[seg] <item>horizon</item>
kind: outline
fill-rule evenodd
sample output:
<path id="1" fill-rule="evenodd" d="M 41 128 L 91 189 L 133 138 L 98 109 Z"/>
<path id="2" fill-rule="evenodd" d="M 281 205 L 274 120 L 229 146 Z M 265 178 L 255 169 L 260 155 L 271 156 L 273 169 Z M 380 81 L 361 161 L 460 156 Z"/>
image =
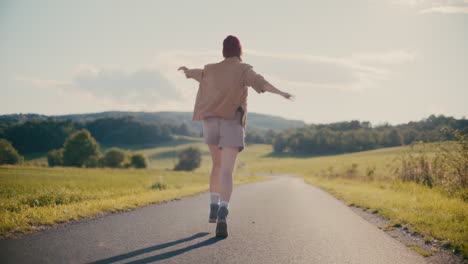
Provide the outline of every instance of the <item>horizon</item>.
<path id="1" fill-rule="evenodd" d="M 357 119 L 347 120 L 342 120 L 330 122 L 321 122 L 313 123 L 307 122 L 303 120 L 286 118 L 278 115 L 273 115 L 264 113 L 250 112 L 247 114 L 252 114 L 270 116 L 277 118 L 281 118 L 290 121 L 295 121 L 304 122 L 305 125 L 322 125 L 345 122 L 358 121 L 362 123 L 365 122 L 369 122 L 372 127 L 376 127 L 388 125 L 392 126 L 396 126 L 410 123 L 411 122 L 420 122 L 426 120 L 431 116 L 439 117 L 441 116 L 450 118 L 454 118 L 458 120 L 466 120 L 465 116 L 458 118 L 453 116 L 449 116 L 441 114 L 440 115 L 432 114 L 426 117 L 424 117 L 418 120 L 411 120 L 406 122 L 398 123 L 383 122 L 381 123 L 374 123 L 368 120 L 361 120 Z M 50 115 L 35 113 L 20 113 L 0 114 L 0 116 L 17 115 L 36 115 L 50 117 L 58 117 L 80 115 L 89 115 L 107 113 L 113 112 L 144 113 L 156 113 L 179 113 L 192 114 L 192 111 L 128 111 L 112 110 L 107 111 L 82 113 L 64 114 Z M 194 122 L 199 122 L 197 121 L 191 121 Z"/>
<path id="2" fill-rule="evenodd" d="M 192 111 L 198 84 L 176 71 L 179 66 L 198 67 L 221 60 L 221 43 L 226 36 L 232 34 L 239 38 L 244 48 L 243 59 L 275 86 L 296 96 L 296 101 L 290 102 L 271 94 L 259 95 L 249 89 L 249 112 L 277 116 L 291 120 L 301 120 L 308 124 L 333 123 L 353 120 L 368 121 L 374 124 L 400 124 L 424 119 L 433 114 L 453 117 L 459 119 L 468 116 L 468 107 L 464 98 L 468 98 L 468 30 L 468 0 L 386 0 L 377 2 L 366 0 L 313 2 L 296 0 L 294 4 L 257 1 L 248 4 L 249 9 L 244 9 L 244 2 L 215 4 L 211 1 L 189 2 L 171 2 L 163 3 L 147 0 L 135 2 L 106 0 L 73 2 L 55 1 L 7 1 L 0 2 L 0 33 L 7 40 L 0 42 L 0 55 L 4 62 L 0 67 L 0 114 L 33 113 L 48 115 L 84 114 L 94 112 L 117 111 L 151 112 Z"/>

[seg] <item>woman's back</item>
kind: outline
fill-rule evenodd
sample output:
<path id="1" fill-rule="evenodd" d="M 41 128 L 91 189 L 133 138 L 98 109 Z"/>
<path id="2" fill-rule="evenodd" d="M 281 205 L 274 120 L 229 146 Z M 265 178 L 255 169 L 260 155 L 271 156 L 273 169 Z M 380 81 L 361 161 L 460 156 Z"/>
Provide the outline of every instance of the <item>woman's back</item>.
<path id="1" fill-rule="evenodd" d="M 247 111 L 247 104 L 248 86 L 252 87 L 259 93 L 264 92 L 263 87 L 267 81 L 260 75 L 255 73 L 249 64 L 242 63 L 238 57 L 229 57 L 217 63 L 205 65 L 204 70 L 195 69 L 186 71 L 187 78 L 192 78 L 198 80 L 200 84 L 196 100 L 193 121 L 202 120 L 207 117 L 212 116 L 216 116 L 223 117 L 227 119 L 233 119 L 236 111 L 240 106 L 245 114 Z"/>

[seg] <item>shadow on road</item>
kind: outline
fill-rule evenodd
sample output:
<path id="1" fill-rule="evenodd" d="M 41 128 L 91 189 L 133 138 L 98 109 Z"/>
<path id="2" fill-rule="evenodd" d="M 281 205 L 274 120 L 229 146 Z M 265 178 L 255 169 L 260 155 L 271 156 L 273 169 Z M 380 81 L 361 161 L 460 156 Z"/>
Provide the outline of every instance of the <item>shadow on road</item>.
<path id="1" fill-rule="evenodd" d="M 201 232 L 203 233 L 198 233 L 190 237 L 185 238 L 170 242 L 141 249 L 108 258 L 95 261 L 89 264 L 106 264 L 113 263 L 137 256 L 143 254 L 162 249 L 203 237 L 210 233 L 205 233 Z M 148 263 L 162 260 L 170 258 L 184 253 L 188 251 L 206 246 L 211 245 L 223 239 L 220 238 L 212 237 L 196 244 L 188 246 L 184 248 L 179 249 L 163 253 L 142 259 L 133 261 L 127 263 L 137 264 L 138 263 Z"/>

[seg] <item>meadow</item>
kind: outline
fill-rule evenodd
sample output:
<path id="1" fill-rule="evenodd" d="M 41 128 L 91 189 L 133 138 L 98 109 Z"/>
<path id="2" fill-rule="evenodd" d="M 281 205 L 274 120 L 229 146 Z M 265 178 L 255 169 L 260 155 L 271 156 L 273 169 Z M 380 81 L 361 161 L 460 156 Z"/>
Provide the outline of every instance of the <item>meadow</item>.
<path id="1" fill-rule="evenodd" d="M 210 170 L 210 161 L 207 147 L 198 139 L 190 138 L 181 138 L 174 142 L 151 147 L 135 146 L 119 146 L 123 148 L 144 153 L 150 160 L 149 169 L 94 169 L 37 167 L 45 164 L 45 159 L 38 154 L 31 156 L 24 167 L 0 166 L 0 231 L 2 236 L 10 235 L 14 232 L 27 232 L 44 225 L 92 216 L 101 212 L 125 210 L 157 202 L 166 201 L 203 192 L 208 190 L 208 174 Z M 348 154 L 324 156 L 308 156 L 279 154 L 273 154 L 271 145 L 256 144 L 250 145 L 239 156 L 235 173 L 236 184 L 262 180 L 257 174 L 262 173 L 288 174 L 303 178 L 306 182 L 320 187 L 347 203 L 382 215 L 391 219 L 391 228 L 398 226 L 406 227 L 425 236 L 427 240 L 436 239 L 441 240 L 443 245 L 467 256 L 468 250 L 468 205 L 463 199 L 449 194 L 439 188 L 430 188 L 416 183 L 399 181 L 395 175 L 395 170 L 399 165 L 399 158 L 402 153 L 424 152 L 431 157 L 436 149 L 436 144 L 428 144 L 424 146 L 387 148 Z M 171 170 L 177 162 L 177 152 L 188 145 L 201 147 L 203 158 L 201 167 L 192 172 L 176 172 Z"/>
<path id="2" fill-rule="evenodd" d="M 180 139 L 180 140 L 150 148 L 142 149 L 138 145 L 130 148 L 145 153 L 149 158 L 149 169 L 126 169 L 90 168 L 46 167 L 46 160 L 43 155 L 37 154 L 29 156 L 23 166 L 0 166 L 0 237 L 13 237 L 19 234 L 41 229 L 58 223 L 90 217 L 103 212 L 111 212 L 131 209 L 150 204 L 178 199 L 207 191 L 209 187 L 208 182 L 209 168 L 210 163 L 207 150 L 198 139 Z M 172 171 L 177 157 L 172 155 L 188 144 L 203 147 L 204 156 L 202 166 L 193 172 Z M 260 177 L 251 175 L 235 175 L 235 184 L 265 180 Z"/>

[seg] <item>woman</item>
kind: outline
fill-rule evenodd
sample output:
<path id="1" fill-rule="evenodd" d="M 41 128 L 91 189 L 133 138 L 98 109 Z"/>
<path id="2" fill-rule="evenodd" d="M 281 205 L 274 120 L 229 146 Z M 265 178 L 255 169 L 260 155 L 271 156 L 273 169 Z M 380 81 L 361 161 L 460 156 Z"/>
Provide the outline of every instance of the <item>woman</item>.
<path id="1" fill-rule="evenodd" d="M 252 87 L 257 93 L 270 92 L 280 95 L 287 99 L 291 98 L 290 94 L 280 91 L 269 83 L 260 75 L 255 72 L 250 65 L 241 62 L 242 49 L 239 39 L 231 35 L 223 41 L 223 54 L 224 60 L 218 63 L 208 64 L 202 69 L 192 69 L 182 66 L 177 70 L 183 70 L 187 78 L 192 78 L 200 83 L 194 108 L 193 121 L 203 121 L 204 138 L 209 147 L 213 164 L 210 177 L 210 186 L 211 198 L 209 223 L 217 223 L 216 232 L 216 237 L 228 237 L 226 218 L 228 214 L 228 207 L 233 187 L 233 171 L 238 153 L 243 150 L 244 144 L 247 110 L 247 102 L 248 86 Z"/>

